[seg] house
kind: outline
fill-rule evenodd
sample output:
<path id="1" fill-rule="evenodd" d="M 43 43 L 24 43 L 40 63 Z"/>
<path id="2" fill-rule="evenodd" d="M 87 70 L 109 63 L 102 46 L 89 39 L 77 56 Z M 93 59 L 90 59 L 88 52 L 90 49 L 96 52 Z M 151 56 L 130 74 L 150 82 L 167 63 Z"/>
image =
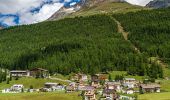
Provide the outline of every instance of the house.
<path id="1" fill-rule="evenodd" d="M 128 96 L 122 95 L 120 95 L 119 99 L 122 100 L 136 100 L 136 98 Z"/>
<path id="2" fill-rule="evenodd" d="M 94 80 L 93 82 L 92 80 L 91 86 L 96 87 L 94 88 L 98 88 L 102 85 L 100 85 L 100 81 L 98 80 Z"/>
<path id="3" fill-rule="evenodd" d="M 65 90 L 65 86 L 61 84 L 59 84 L 54 88 L 56 92 L 57 91 L 64 91 Z"/>
<path id="4" fill-rule="evenodd" d="M 104 81 L 108 78 L 107 75 L 103 74 L 96 74 L 100 77 L 98 77 L 100 81 Z"/>
<path id="5" fill-rule="evenodd" d="M 99 76 L 95 74 L 96 75 L 92 75 L 91 77 L 91 81 L 98 81 L 99 80 Z"/>
<path id="6" fill-rule="evenodd" d="M 88 76 L 85 74 L 77 73 L 79 74 L 72 75 L 74 76 L 70 79 L 73 81 L 88 81 Z"/>
<path id="7" fill-rule="evenodd" d="M 81 87 L 80 90 L 83 91 L 95 91 L 95 88 L 92 86 L 83 86 L 85 87 Z"/>
<path id="8" fill-rule="evenodd" d="M 58 84 L 59 83 L 54 83 L 48 82 L 44 84 L 44 87 L 47 88 L 55 88 Z"/>
<path id="9" fill-rule="evenodd" d="M 72 82 L 67 86 L 66 87 L 66 92 L 69 92 L 67 93 L 71 92 L 76 91 L 78 86 L 76 82 Z"/>
<path id="10" fill-rule="evenodd" d="M 11 72 L 10 70 L 10 75 L 13 77 L 18 77 L 16 76 L 21 77 L 26 77 L 30 76 L 30 71 L 26 70 L 12 70 Z"/>
<path id="11" fill-rule="evenodd" d="M 137 81 L 133 78 L 124 78 L 123 83 L 123 85 L 124 87 L 133 88 L 137 86 Z"/>
<path id="12" fill-rule="evenodd" d="M 89 85 L 88 84 L 84 82 L 80 81 L 81 82 L 77 83 L 77 90 L 81 90 L 80 91 L 85 87 Z"/>
<path id="13" fill-rule="evenodd" d="M 150 92 L 160 92 L 160 88 L 161 88 L 159 84 L 142 84 L 140 85 L 140 89 L 143 93 Z"/>
<path id="14" fill-rule="evenodd" d="M 119 82 L 111 82 L 107 81 L 109 82 L 105 82 L 105 88 L 110 89 L 115 89 L 117 92 L 121 92 L 122 88 L 121 83 Z"/>
<path id="15" fill-rule="evenodd" d="M 79 81 L 88 81 L 88 76 L 85 74 L 79 74 L 78 77 Z"/>
<path id="16" fill-rule="evenodd" d="M 55 91 L 59 91 L 64 90 L 64 86 L 60 85 L 62 84 L 48 82 L 46 83 L 45 83 L 43 88 L 39 89 L 43 92 L 48 92 Z"/>
<path id="17" fill-rule="evenodd" d="M 132 88 L 130 88 L 126 90 L 126 94 L 134 94 L 134 89 Z"/>
<path id="18" fill-rule="evenodd" d="M 73 86 L 66 86 L 66 92 L 68 93 L 73 92 L 77 89 Z"/>
<path id="19" fill-rule="evenodd" d="M 106 100 L 119 100 L 119 98 L 115 90 L 113 89 L 104 89 L 103 92 L 103 98 L 104 96 Z"/>
<path id="20" fill-rule="evenodd" d="M 24 87 L 22 84 L 14 84 L 10 89 L 10 91 L 15 92 L 17 92 L 18 93 L 23 91 Z"/>
<path id="21" fill-rule="evenodd" d="M 85 92 L 84 95 L 85 100 L 98 100 L 96 99 L 95 88 L 91 86 L 86 86 L 84 89 Z"/>
<path id="22" fill-rule="evenodd" d="M 48 70 L 40 68 L 33 68 L 35 69 L 31 69 L 30 72 L 30 76 L 35 77 L 48 78 L 49 77 L 49 73 Z"/>
<path id="23" fill-rule="evenodd" d="M 100 86 L 99 76 L 97 75 L 92 75 L 91 78 L 91 86 L 96 87 L 94 88 L 99 88 Z"/>

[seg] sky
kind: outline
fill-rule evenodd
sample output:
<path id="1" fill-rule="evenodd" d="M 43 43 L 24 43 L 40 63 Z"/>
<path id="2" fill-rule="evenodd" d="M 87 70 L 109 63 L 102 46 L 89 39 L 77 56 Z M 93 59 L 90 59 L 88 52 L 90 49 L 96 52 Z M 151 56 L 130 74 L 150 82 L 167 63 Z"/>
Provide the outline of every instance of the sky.
<path id="1" fill-rule="evenodd" d="M 65 6 L 72 6 L 77 3 L 81 1 L 79 0 L 0 0 L 0 26 L 4 26 L 5 27 L 18 25 L 27 24 L 31 24 L 41 22 L 48 19 L 50 17 L 57 11 L 62 7 Z M 134 4 L 143 6 L 147 4 L 147 3 L 152 0 L 125 0 L 128 2 Z"/>

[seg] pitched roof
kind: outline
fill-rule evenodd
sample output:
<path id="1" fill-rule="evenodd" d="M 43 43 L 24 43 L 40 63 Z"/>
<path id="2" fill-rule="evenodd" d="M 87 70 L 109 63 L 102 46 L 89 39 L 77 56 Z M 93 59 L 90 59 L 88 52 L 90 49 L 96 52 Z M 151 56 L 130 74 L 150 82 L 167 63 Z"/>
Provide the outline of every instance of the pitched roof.
<path id="1" fill-rule="evenodd" d="M 135 81 L 137 79 L 131 78 L 124 78 L 124 80 L 128 80 Z"/>
<path id="2" fill-rule="evenodd" d="M 115 90 L 113 89 L 105 89 L 104 88 L 103 93 L 110 94 L 115 93 Z"/>
<path id="3" fill-rule="evenodd" d="M 48 70 L 41 68 L 36 68 L 29 70 L 32 71 L 37 70 L 44 71 L 48 71 Z"/>
<path id="4" fill-rule="evenodd" d="M 68 86 L 67 85 L 66 90 L 74 90 L 74 87 L 72 86 Z"/>
<path id="5" fill-rule="evenodd" d="M 105 85 L 121 85 L 121 83 L 119 82 L 111 82 L 107 81 L 109 82 L 105 82 Z"/>
<path id="6" fill-rule="evenodd" d="M 9 72 L 12 72 L 10 73 L 22 72 L 23 73 L 24 71 L 24 73 L 29 71 L 25 70 L 13 70 Z"/>
<path id="7" fill-rule="evenodd" d="M 58 85 L 58 83 L 46 82 L 45 85 Z"/>
<path id="8" fill-rule="evenodd" d="M 92 86 L 86 86 L 82 88 L 84 89 L 82 90 L 89 91 L 96 89 Z"/>

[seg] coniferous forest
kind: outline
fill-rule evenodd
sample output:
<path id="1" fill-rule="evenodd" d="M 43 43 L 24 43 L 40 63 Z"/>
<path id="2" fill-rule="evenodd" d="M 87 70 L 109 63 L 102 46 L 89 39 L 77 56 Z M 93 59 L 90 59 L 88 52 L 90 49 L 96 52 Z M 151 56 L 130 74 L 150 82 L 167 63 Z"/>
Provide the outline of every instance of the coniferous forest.
<path id="1" fill-rule="evenodd" d="M 146 31 L 155 31 L 153 27 L 148 27 L 150 24 L 145 28 L 152 28 L 150 29 L 145 29 L 144 21 L 139 22 L 141 26 L 136 23 L 131 21 L 132 17 L 137 20 L 140 18 L 144 20 L 146 19 L 145 23 L 146 22 L 154 20 L 154 19 L 149 18 L 148 11 L 143 11 L 143 13 L 130 13 L 123 15 L 114 15 L 123 25 L 127 31 L 132 31 L 129 37 L 131 41 L 141 49 L 147 52 L 138 53 L 134 50 L 133 45 L 129 41 L 125 41 L 121 33 L 118 33 L 118 28 L 116 22 L 107 15 L 97 15 L 86 17 L 67 18 L 62 20 L 49 22 L 44 22 L 37 24 L 32 25 L 18 26 L 5 29 L 0 31 L 0 65 L 2 68 L 15 69 L 29 69 L 37 67 L 47 68 L 51 73 L 57 72 L 63 74 L 68 74 L 72 72 L 80 72 L 92 74 L 95 74 L 99 72 L 104 72 L 116 70 L 125 71 L 132 75 L 138 75 L 142 76 L 147 75 L 153 78 L 163 77 L 162 69 L 159 65 L 155 64 L 151 64 L 148 59 L 152 53 L 154 56 L 156 51 L 152 52 L 153 48 L 148 49 L 147 46 L 152 45 L 154 39 L 147 42 L 148 37 Z M 161 23 L 162 27 L 159 31 L 159 28 L 156 29 L 158 32 L 155 39 L 159 36 L 159 32 L 163 29 L 165 28 L 164 32 L 170 30 L 165 26 L 163 26 L 163 22 L 168 23 L 164 21 L 156 21 L 155 23 L 153 22 L 154 27 L 158 27 L 157 23 Z M 169 11 L 165 10 L 155 11 L 152 13 L 152 17 L 155 13 L 163 13 L 163 17 L 167 18 L 164 13 Z M 155 20 L 158 20 L 158 16 L 155 16 Z M 142 44 L 146 46 L 147 47 L 140 47 Z M 161 38 L 166 37 L 167 38 L 169 36 L 164 36 Z M 157 69 L 153 72 L 153 68 Z M 137 33 L 139 29 L 140 33 Z M 161 43 L 161 40 L 157 41 Z M 161 46 L 165 46 L 166 44 Z M 143 33 L 144 35 L 140 34 Z M 163 20 L 163 18 L 160 19 Z"/>
<path id="2" fill-rule="evenodd" d="M 120 21 L 122 25 L 129 34 L 129 36 L 128 37 L 131 42 L 143 52 L 148 54 L 149 56 L 154 57 L 158 57 L 163 61 L 170 64 L 170 8 L 166 8 L 162 9 L 158 9 L 152 10 L 140 11 L 135 13 L 131 13 L 114 15 L 115 18 Z"/>

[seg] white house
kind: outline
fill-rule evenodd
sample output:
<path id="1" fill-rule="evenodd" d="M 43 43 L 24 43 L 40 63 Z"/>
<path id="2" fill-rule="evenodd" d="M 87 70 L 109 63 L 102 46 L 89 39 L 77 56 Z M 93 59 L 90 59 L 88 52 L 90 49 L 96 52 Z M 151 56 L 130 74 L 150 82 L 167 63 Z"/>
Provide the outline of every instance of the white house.
<path id="1" fill-rule="evenodd" d="M 15 84 L 11 87 L 10 91 L 19 93 L 20 91 L 21 93 L 23 88 L 24 90 L 24 86 L 21 84 Z"/>
<path id="2" fill-rule="evenodd" d="M 124 87 L 133 88 L 136 86 L 137 81 L 133 78 L 124 78 L 123 83 L 123 85 Z"/>
<path id="3" fill-rule="evenodd" d="M 48 82 L 44 84 L 44 90 L 49 92 L 50 91 L 56 91 L 65 90 L 64 87 L 66 87 L 62 85 L 57 83 Z"/>
<path id="4" fill-rule="evenodd" d="M 20 77 L 27 76 L 27 77 L 30 76 L 30 71 L 26 70 L 13 70 L 9 72 L 11 73 L 9 74 L 13 77 L 17 77 L 16 76 Z"/>
<path id="5" fill-rule="evenodd" d="M 131 88 L 132 89 L 127 89 L 126 92 L 126 94 L 134 94 L 134 90 Z"/>

